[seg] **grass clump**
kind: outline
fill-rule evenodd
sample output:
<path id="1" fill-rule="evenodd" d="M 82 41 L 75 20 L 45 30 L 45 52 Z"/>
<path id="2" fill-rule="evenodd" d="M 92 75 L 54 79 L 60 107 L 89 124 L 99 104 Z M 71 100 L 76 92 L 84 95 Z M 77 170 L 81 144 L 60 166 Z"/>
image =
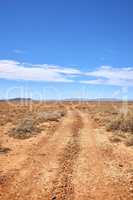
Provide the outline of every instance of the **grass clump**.
<path id="1" fill-rule="evenodd" d="M 106 128 L 107 128 L 108 131 L 115 131 L 128 132 L 133 133 L 133 113 L 128 113 L 127 115 L 121 114 L 118 115 L 115 119 L 111 119 L 110 123 L 108 124 Z"/>
<path id="2" fill-rule="evenodd" d="M 65 114 L 65 112 L 63 111 L 59 111 L 61 110 L 57 111 L 59 110 L 55 111 L 47 111 L 38 113 L 37 119 L 39 122 L 48 121 L 54 121 L 58 122 Z"/>
<path id="3" fill-rule="evenodd" d="M 16 126 L 16 127 L 13 128 L 10 134 L 10 136 L 11 136 L 18 139 L 26 139 L 31 137 L 36 134 L 38 130 L 36 120 L 34 120 L 34 119 L 30 117 L 25 117 L 27 118 L 23 118 Z"/>

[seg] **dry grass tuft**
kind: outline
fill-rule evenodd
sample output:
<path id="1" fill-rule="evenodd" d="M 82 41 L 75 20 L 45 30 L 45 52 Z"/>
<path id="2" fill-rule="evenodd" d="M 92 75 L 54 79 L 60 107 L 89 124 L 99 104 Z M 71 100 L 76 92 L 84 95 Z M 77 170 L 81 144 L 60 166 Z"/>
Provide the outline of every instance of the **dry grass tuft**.
<path id="1" fill-rule="evenodd" d="M 59 110 L 55 111 L 47 111 L 38 113 L 37 118 L 37 119 L 39 122 L 50 121 L 55 121 L 57 122 L 65 115 L 65 111 Z"/>
<path id="2" fill-rule="evenodd" d="M 47 121 L 54 121 L 58 122 L 62 116 L 63 117 L 65 114 L 65 112 L 60 110 L 58 112 L 58 110 L 56 111 L 46 111 L 32 114 L 32 117 L 28 115 L 19 121 L 17 125 L 10 131 L 9 136 L 19 139 L 27 139 L 33 136 L 38 134 L 41 131 L 39 127 L 40 124 Z"/>
<path id="3" fill-rule="evenodd" d="M 115 131 L 119 130 L 117 131 L 128 132 L 133 133 L 133 113 L 128 113 L 127 115 L 121 114 L 120 114 L 114 119 L 112 118 L 110 122 L 107 126 L 108 127 L 106 127 L 108 131 Z"/>
<path id="4" fill-rule="evenodd" d="M 39 129 L 37 127 L 37 123 L 35 119 L 34 121 L 34 119 L 30 117 L 25 117 L 27 118 L 24 118 L 17 124 L 15 128 L 13 128 L 9 135 L 15 138 L 20 139 L 26 139 L 31 137 L 37 133 L 38 131 L 39 133 Z"/>

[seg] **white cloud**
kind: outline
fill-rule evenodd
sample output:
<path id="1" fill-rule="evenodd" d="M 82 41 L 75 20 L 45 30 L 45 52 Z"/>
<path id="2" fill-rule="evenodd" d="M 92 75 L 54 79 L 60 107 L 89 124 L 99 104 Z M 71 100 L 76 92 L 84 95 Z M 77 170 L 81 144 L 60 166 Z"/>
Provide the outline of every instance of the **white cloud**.
<path id="1" fill-rule="evenodd" d="M 86 75 L 87 76 L 92 79 L 93 77 L 93 80 L 88 80 L 82 81 L 82 83 L 91 84 L 102 84 L 107 85 L 124 86 L 133 86 L 133 68 L 126 67 L 124 68 L 114 68 L 110 66 L 103 66 L 98 69 L 93 71 L 87 72 Z"/>
<path id="2" fill-rule="evenodd" d="M 101 77 L 109 79 L 120 79 L 133 80 L 133 68 L 115 68 L 108 66 L 102 66 L 102 67 L 95 71 L 90 72 L 86 73 L 86 75 L 91 76 L 97 77 Z"/>
<path id="3" fill-rule="evenodd" d="M 77 84 L 78 83 L 86 84 L 103 85 L 126 86 L 133 86 L 133 69 L 132 67 L 116 68 L 108 66 L 103 66 L 95 70 L 87 72 L 84 72 L 78 69 L 70 67 L 66 67 L 53 65 L 44 64 L 32 65 L 34 64 L 21 63 L 16 61 L 10 60 L 0 60 L 0 79 L 17 80 L 41 81 L 58 82 L 75 82 L 77 76 L 78 78 Z M 78 79 L 82 76 L 82 81 Z"/>
<path id="4" fill-rule="evenodd" d="M 45 64 L 43 65 L 38 65 L 41 67 L 42 69 L 42 67 L 46 69 L 51 70 L 54 72 L 71 75 L 76 75 L 74 74 L 78 75 L 79 74 L 80 76 L 81 72 L 81 71 L 77 69 L 73 68 L 68 67 L 70 68 L 65 67 L 50 65 Z"/>
<path id="5" fill-rule="evenodd" d="M 84 80 L 79 82 L 81 83 L 88 84 L 92 84 L 96 85 L 99 84 L 104 84 L 104 81 L 101 79 L 95 79 L 93 80 Z"/>
<path id="6" fill-rule="evenodd" d="M 0 78 L 4 79 L 17 80 L 24 80 L 41 81 L 66 82 L 71 82 L 75 81 L 69 78 L 71 78 L 71 75 L 76 75 L 80 74 L 80 71 L 76 69 L 70 68 L 65 68 L 60 66 L 46 65 L 48 64 L 42 65 L 34 65 L 30 64 L 20 63 L 16 61 L 8 60 L 1 60 L 0 63 Z"/>

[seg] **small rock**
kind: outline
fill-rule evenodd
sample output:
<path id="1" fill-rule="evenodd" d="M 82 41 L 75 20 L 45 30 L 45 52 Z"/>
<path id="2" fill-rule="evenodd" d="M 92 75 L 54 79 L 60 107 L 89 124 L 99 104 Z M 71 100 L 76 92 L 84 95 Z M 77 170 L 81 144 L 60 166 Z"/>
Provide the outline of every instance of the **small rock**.
<path id="1" fill-rule="evenodd" d="M 56 196 L 52 197 L 52 200 L 55 200 L 56 198 Z"/>
<path id="2" fill-rule="evenodd" d="M 122 164 L 118 164 L 120 165 L 118 166 L 122 168 L 124 166 Z"/>

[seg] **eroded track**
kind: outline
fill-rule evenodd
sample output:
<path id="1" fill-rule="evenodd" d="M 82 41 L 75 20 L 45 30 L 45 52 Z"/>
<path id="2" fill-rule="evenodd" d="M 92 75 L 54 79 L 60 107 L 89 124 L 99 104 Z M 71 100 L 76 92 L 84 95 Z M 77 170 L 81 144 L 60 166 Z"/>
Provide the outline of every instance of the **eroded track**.
<path id="1" fill-rule="evenodd" d="M 75 114 L 75 116 L 74 123 L 73 121 L 71 132 L 72 130 L 72 135 L 70 139 L 70 140 L 65 148 L 63 153 L 59 161 L 59 167 L 56 178 L 55 179 L 53 182 L 53 188 L 50 194 L 50 198 L 49 196 L 48 199 L 60 199 L 58 200 L 65 199 L 63 200 L 67 199 L 71 200 L 74 199 L 74 186 L 72 182 L 73 172 L 73 166 L 76 159 L 78 155 L 80 150 L 79 139 L 80 130 L 83 126 L 83 123 L 81 117 L 77 114 Z"/>

